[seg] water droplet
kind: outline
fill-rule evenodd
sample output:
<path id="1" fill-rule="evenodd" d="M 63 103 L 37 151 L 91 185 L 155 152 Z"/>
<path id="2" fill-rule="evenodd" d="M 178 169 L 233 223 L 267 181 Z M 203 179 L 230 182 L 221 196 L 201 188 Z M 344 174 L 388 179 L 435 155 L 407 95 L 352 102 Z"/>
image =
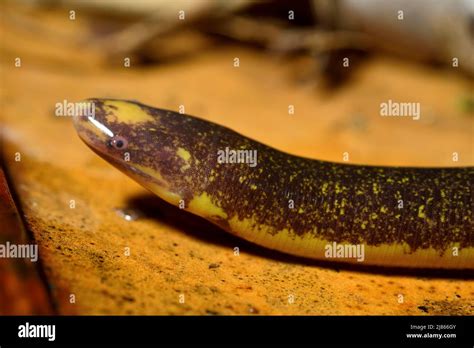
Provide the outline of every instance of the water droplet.
<path id="1" fill-rule="evenodd" d="M 122 218 L 127 221 L 134 221 L 141 217 L 142 215 L 140 212 L 134 209 L 126 208 L 116 208 L 114 209 L 116 213 L 116 214 Z"/>

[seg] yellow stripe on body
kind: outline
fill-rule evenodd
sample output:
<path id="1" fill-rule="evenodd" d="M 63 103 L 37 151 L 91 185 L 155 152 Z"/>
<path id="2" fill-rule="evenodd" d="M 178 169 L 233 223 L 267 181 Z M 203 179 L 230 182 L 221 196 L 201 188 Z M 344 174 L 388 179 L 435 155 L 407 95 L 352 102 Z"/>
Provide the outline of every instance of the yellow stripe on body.
<path id="1" fill-rule="evenodd" d="M 451 249 L 459 245 L 453 245 L 441 257 L 435 249 L 419 249 L 412 253 L 409 253 L 409 246 L 405 244 L 372 246 L 364 245 L 364 262 L 358 262 L 356 258 L 327 258 L 325 255 L 326 246 L 334 242 L 317 238 L 311 233 L 307 233 L 300 236 L 287 229 L 282 230 L 274 233 L 274 228 L 270 226 L 256 224 L 255 219 L 244 219 L 240 220 L 235 216 L 228 220 L 232 233 L 242 238 L 271 249 L 277 250 L 294 255 L 325 261 L 340 261 L 349 262 L 366 265 L 408 267 L 445 268 L 456 268 L 460 269 L 469 268 L 474 268 L 474 248 L 467 248 L 460 250 L 458 256 L 453 256 Z"/>

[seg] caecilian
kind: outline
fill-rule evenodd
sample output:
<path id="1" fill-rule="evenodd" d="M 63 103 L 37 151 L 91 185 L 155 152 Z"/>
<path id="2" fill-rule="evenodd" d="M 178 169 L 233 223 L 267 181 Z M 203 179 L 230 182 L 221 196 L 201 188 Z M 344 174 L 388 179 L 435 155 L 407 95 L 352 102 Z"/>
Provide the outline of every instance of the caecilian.
<path id="1" fill-rule="evenodd" d="M 350 255 L 333 253 L 328 256 L 328 251 L 333 247 L 351 251 L 350 246 L 361 246 L 364 253 L 362 263 L 368 265 L 402 267 L 474 269 L 473 206 L 473 167 L 431 168 L 374 166 L 337 163 L 299 157 L 285 153 L 253 140 L 227 128 L 192 116 L 155 108 L 131 101 L 102 99 L 89 99 L 95 108 L 95 117 L 75 116 L 74 124 L 80 137 L 96 153 L 162 199 L 210 221 L 230 233 L 259 245 L 286 253 L 313 259 L 356 263 L 360 261 Z M 244 161 L 222 161 L 218 157 L 230 149 L 245 154 L 244 150 L 255 154 L 256 163 L 251 164 Z"/>

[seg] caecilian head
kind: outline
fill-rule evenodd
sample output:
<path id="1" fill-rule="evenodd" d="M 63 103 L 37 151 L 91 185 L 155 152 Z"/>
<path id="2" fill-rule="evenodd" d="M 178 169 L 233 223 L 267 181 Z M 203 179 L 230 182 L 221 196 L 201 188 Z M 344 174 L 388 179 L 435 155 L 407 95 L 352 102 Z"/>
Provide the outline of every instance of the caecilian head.
<path id="1" fill-rule="evenodd" d="M 170 112 L 145 106 L 145 105 L 129 101 L 102 99 L 91 99 L 84 102 L 94 112 L 74 117 L 74 125 L 81 139 L 93 150 L 107 161 L 162 198 L 173 204 L 177 204 L 185 192 L 180 192 L 187 189 L 174 182 L 175 178 L 191 167 L 191 156 L 181 143 L 176 131 L 170 130 L 168 122 L 180 124 L 184 116 Z"/>

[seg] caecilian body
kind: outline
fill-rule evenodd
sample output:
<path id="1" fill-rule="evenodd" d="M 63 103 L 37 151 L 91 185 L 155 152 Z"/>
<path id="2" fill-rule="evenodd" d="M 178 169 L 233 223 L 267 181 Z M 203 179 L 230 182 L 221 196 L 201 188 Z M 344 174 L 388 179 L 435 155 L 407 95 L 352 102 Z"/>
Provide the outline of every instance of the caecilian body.
<path id="1" fill-rule="evenodd" d="M 95 117 L 75 116 L 75 126 L 83 141 L 103 158 L 166 201 L 212 222 L 226 231 L 259 245 L 290 254 L 320 260 L 351 262 L 369 265 L 405 267 L 474 269 L 473 206 L 473 194 L 472 183 L 474 167 L 428 168 L 372 166 L 335 163 L 293 156 L 250 139 L 227 128 L 195 117 L 155 108 L 131 101 L 98 99 L 90 99 L 95 107 Z M 238 160 L 253 159 L 252 163 Z"/>

